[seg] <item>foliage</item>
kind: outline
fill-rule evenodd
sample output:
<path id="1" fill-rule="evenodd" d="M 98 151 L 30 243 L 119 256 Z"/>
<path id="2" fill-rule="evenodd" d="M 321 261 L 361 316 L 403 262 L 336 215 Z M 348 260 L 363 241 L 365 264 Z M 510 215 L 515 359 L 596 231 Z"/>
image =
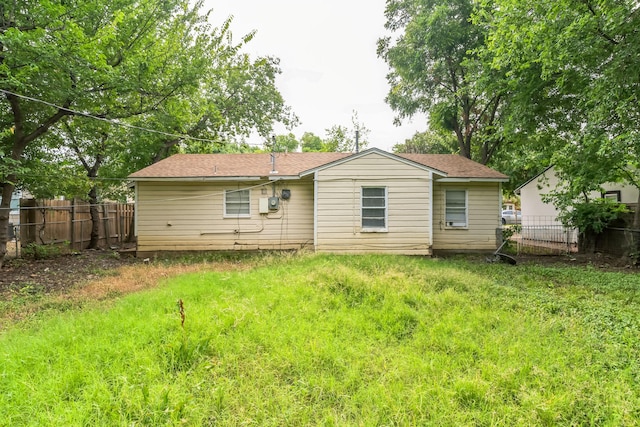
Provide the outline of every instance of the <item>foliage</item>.
<path id="1" fill-rule="evenodd" d="M 238 141 L 255 131 L 263 135 L 270 133 L 276 121 L 292 127 L 298 121 L 275 86 L 275 78 L 280 72 L 278 59 L 268 57 L 251 58 L 240 49 L 253 38 L 254 33 L 247 34 L 239 43 L 233 43 L 230 18 L 219 28 L 211 28 L 207 13 L 201 13 L 202 3 L 182 0 L 122 0 L 118 1 L 82 0 L 44 2 L 20 0 L 0 6 L 0 83 L 4 105 L 0 110 L 0 183 L 3 205 L 0 211 L 0 263 L 5 254 L 7 211 L 4 205 L 17 184 L 39 194 L 86 195 L 90 190 L 92 199 L 122 191 L 122 180 L 110 186 L 97 186 L 98 178 L 121 178 L 174 152 L 195 152 L 223 150 L 227 141 Z M 58 170 L 75 172 L 58 175 Z"/>
<path id="2" fill-rule="evenodd" d="M 323 140 L 318 136 L 310 132 L 305 132 L 301 138 L 300 147 L 301 145 L 302 152 L 320 152 L 325 151 L 324 148 L 325 148 Z"/>
<path id="3" fill-rule="evenodd" d="M 324 139 L 310 132 L 305 132 L 300 141 L 300 147 L 303 152 L 356 152 L 356 133 L 358 138 L 358 150 L 366 149 L 369 143 L 368 138 L 370 131 L 364 124 L 359 121 L 357 111 L 353 111 L 351 119 L 351 127 L 340 125 L 334 125 L 326 130 L 326 137 Z"/>
<path id="4" fill-rule="evenodd" d="M 3 380 L 0 384 L 0 414 L 7 425 L 119 425 L 139 423 L 157 425 L 494 425 L 634 425 L 639 417 L 640 329 L 637 274 L 607 273 L 597 269 L 527 265 L 476 264 L 462 260 L 427 259 L 391 256 L 274 256 L 245 260 L 233 270 L 219 271 L 220 263 L 202 265 L 206 271 L 165 279 L 157 289 L 104 301 L 58 304 L 31 320 L 7 329 L 0 337 Z M 184 300 L 184 329 L 175 300 Z M 148 274 L 154 266 L 139 266 Z"/>
<path id="5" fill-rule="evenodd" d="M 59 244 L 44 245 L 35 243 L 30 243 L 25 246 L 21 248 L 21 256 L 27 259 L 32 259 L 39 260 L 58 257 L 62 253 L 63 249 Z"/>
<path id="6" fill-rule="evenodd" d="M 326 130 L 326 138 L 324 142 L 324 146 L 322 151 L 335 152 L 356 152 L 356 137 L 358 140 L 358 151 L 366 148 L 368 144 L 368 135 L 370 131 L 364 124 L 359 121 L 357 111 L 353 110 L 351 120 L 352 126 L 334 125 Z"/>
<path id="7" fill-rule="evenodd" d="M 300 144 L 293 133 L 290 133 L 286 135 L 278 135 L 273 137 L 269 142 L 265 143 L 265 150 L 271 152 L 295 152 Z"/>
<path id="8" fill-rule="evenodd" d="M 430 130 L 447 132 L 456 138 L 460 155 L 487 164 L 500 148 L 502 141 L 499 132 L 502 108 L 505 101 L 506 92 L 495 83 L 502 79 L 501 73 L 488 67 L 474 52 L 483 45 L 486 34 L 486 26 L 474 24 L 471 19 L 476 3 L 470 0 L 449 0 L 445 2 L 433 0 L 388 0 L 386 8 L 386 29 L 401 34 L 394 39 L 390 36 L 380 39 L 378 43 L 378 53 L 389 65 L 391 70 L 387 78 L 391 87 L 386 100 L 398 114 L 397 121 L 421 112 L 430 114 Z"/>
<path id="9" fill-rule="evenodd" d="M 637 30 L 637 6 L 634 2 L 608 0 L 598 1 L 542 0 L 531 4 L 515 0 L 486 0 L 473 22 L 489 27 L 486 60 L 490 60 L 493 67 L 506 73 L 509 91 L 513 94 L 505 132 L 508 138 L 530 145 L 525 151 L 537 150 L 547 153 L 552 164 L 584 186 L 573 183 L 574 196 L 607 182 L 623 181 L 640 188 L 638 170 L 640 154 L 637 120 L 640 113 L 638 77 L 640 72 L 635 59 L 640 53 L 640 35 Z"/>
<path id="10" fill-rule="evenodd" d="M 582 233 L 592 233 L 599 234 L 614 221 L 619 218 L 621 214 L 629 212 L 626 205 L 604 198 L 582 203 L 576 203 L 572 205 L 572 209 L 561 213 L 559 218 L 565 226 L 578 229 Z"/>
<path id="11" fill-rule="evenodd" d="M 407 139 L 404 143 L 394 145 L 392 149 L 394 153 L 442 154 L 456 154 L 458 149 L 456 140 L 446 133 L 430 130 L 423 132 L 416 132 L 411 139 Z"/>

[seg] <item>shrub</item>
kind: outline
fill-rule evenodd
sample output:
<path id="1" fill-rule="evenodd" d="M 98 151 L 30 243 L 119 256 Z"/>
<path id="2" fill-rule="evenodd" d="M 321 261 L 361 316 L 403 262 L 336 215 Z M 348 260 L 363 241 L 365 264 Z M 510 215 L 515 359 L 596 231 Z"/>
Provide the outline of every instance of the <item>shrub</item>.
<path id="1" fill-rule="evenodd" d="M 578 229 L 580 233 L 589 233 L 600 234 L 609 225 L 623 214 L 629 212 L 626 205 L 603 198 L 590 202 L 575 204 L 572 210 L 564 213 L 559 217 L 566 226 Z"/>

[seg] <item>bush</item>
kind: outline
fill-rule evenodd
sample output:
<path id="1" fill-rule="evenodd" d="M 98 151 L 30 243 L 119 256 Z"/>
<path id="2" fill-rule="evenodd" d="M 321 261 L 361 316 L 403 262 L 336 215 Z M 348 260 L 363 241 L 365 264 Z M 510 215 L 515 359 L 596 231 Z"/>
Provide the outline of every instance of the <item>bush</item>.
<path id="1" fill-rule="evenodd" d="M 619 218 L 622 214 L 629 212 L 626 205 L 612 201 L 608 199 L 600 199 L 593 201 L 574 205 L 571 211 L 563 213 L 560 218 L 563 223 L 566 226 L 578 229 L 580 233 L 591 234 L 599 234 L 614 221 Z"/>
<path id="2" fill-rule="evenodd" d="M 37 260 L 51 258 L 56 257 L 62 254 L 62 250 L 60 246 L 56 245 L 41 245 L 34 243 L 30 243 L 23 247 L 22 248 L 21 253 L 24 258 L 36 259 Z"/>

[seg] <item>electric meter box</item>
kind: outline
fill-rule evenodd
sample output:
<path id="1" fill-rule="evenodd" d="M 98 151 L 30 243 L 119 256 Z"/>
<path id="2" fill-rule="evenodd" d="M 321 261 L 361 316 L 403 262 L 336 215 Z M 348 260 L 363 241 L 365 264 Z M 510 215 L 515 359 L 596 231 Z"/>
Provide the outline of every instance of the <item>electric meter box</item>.
<path id="1" fill-rule="evenodd" d="M 269 211 L 270 210 L 277 210 L 279 207 L 279 198 L 274 196 L 275 197 L 269 197 L 268 202 Z"/>

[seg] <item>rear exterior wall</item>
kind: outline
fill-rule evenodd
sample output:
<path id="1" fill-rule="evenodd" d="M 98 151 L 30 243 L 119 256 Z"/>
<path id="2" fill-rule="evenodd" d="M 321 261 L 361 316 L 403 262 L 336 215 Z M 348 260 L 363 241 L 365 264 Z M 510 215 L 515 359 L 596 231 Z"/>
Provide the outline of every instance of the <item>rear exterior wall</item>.
<path id="1" fill-rule="evenodd" d="M 268 250 L 299 249 L 307 245 L 312 246 L 313 232 L 313 183 L 311 179 L 290 181 L 278 181 L 275 185 L 275 193 L 279 196 L 282 189 L 289 189 L 292 195 L 288 201 L 280 198 L 279 209 L 265 214 L 259 213 L 259 199 L 271 197 L 274 191 L 273 183 L 265 181 L 196 183 L 192 182 L 152 182 L 142 181 L 137 183 L 137 229 L 138 253 L 150 253 L 163 251 Z M 250 188 L 250 218 L 224 217 L 224 191 Z"/>
<path id="2" fill-rule="evenodd" d="M 470 251 L 496 250 L 496 231 L 501 225 L 501 196 L 499 183 L 442 183 L 436 182 L 434 186 L 434 250 Z M 448 227 L 445 221 L 445 192 L 449 190 L 467 190 L 467 209 L 468 223 L 466 227 Z"/>
<path id="3" fill-rule="evenodd" d="M 371 154 L 317 172 L 317 217 L 316 250 L 324 252 L 345 253 L 380 253 L 424 255 L 431 255 L 430 196 L 430 172 L 426 170 L 377 154 Z M 386 231 L 369 232 L 362 228 L 362 210 L 361 193 L 363 187 L 385 187 L 387 196 Z"/>

